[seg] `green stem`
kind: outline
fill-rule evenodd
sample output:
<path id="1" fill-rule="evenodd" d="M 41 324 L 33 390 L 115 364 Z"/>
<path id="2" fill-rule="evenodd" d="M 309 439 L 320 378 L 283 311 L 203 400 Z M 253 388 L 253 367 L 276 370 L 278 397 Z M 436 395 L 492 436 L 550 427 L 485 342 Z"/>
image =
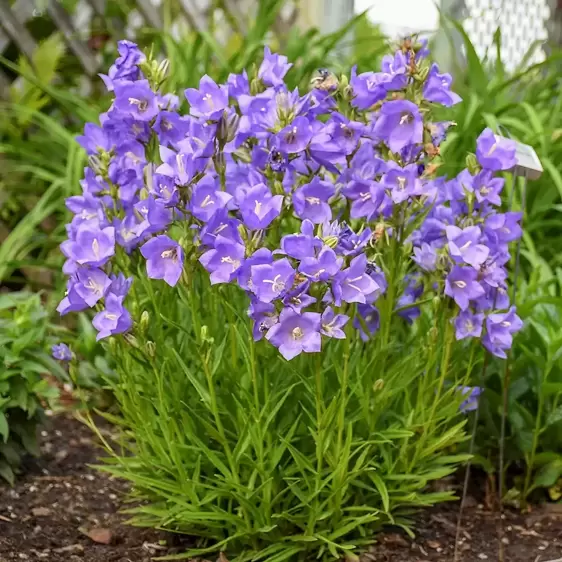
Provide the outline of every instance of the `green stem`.
<path id="1" fill-rule="evenodd" d="M 545 374 L 543 376 L 539 390 L 537 414 L 535 420 L 535 425 L 533 435 L 531 451 L 527 461 L 527 465 L 523 490 L 523 507 L 526 507 L 526 499 L 529 492 L 530 483 L 539 439 L 541 431 L 540 426 L 542 418 L 544 405 L 544 394 L 541 389 L 542 389 L 547 378 L 550 368 L 545 368 Z M 500 494 L 503 492 L 500 489 Z"/>
<path id="2" fill-rule="evenodd" d="M 316 458 L 317 462 L 315 484 L 315 508 L 311 510 L 308 525 L 308 534 L 312 535 L 314 531 L 314 527 L 318 514 L 318 509 L 319 503 L 318 494 L 321 486 L 323 463 L 323 418 L 323 398 L 322 375 L 322 359 L 320 354 L 317 359 L 315 378 L 315 395 L 317 423 L 316 432 Z"/>

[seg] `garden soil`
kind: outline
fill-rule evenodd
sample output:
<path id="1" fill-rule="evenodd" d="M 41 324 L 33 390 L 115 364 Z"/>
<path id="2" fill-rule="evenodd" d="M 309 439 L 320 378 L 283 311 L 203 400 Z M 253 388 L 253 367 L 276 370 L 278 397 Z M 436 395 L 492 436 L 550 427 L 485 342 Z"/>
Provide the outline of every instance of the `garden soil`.
<path id="1" fill-rule="evenodd" d="M 13 490 L 0 482 L 0 562 L 24 561 L 39 562 L 148 562 L 155 557 L 179 553 L 187 547 L 177 536 L 146 529 L 133 528 L 125 525 L 126 515 L 120 514 L 127 489 L 126 483 L 96 471 L 90 466 L 101 452 L 88 429 L 70 416 L 52 417 L 41 433 L 42 458 L 27 462 L 23 473 Z M 362 562 L 421 562 L 428 561 L 453 562 L 458 505 L 452 504 L 424 512 L 419 518 L 416 540 L 411 540 L 402 533 L 390 530 L 379 537 L 379 542 L 362 557 Z M 514 512 L 505 512 L 503 523 L 503 561 L 508 562 L 562 562 L 562 505 L 532 509 L 525 515 Z M 499 561 L 498 515 L 471 501 L 464 514 L 458 562 Z M 229 554 L 219 559 L 224 562 Z"/>

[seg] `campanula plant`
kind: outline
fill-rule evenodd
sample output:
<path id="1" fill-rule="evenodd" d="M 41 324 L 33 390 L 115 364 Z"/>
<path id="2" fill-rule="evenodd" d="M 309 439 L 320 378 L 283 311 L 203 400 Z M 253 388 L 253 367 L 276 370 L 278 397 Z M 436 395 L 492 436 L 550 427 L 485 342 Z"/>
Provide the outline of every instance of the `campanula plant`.
<path id="1" fill-rule="evenodd" d="M 461 101 L 451 89 L 451 78 L 429 62 L 425 44 L 409 38 L 384 59 L 381 71 L 337 77 L 322 68 L 312 80 L 310 92 L 289 91 L 284 82 L 292 63 L 266 48 L 262 64 L 253 72 L 230 76 L 224 85 L 207 76 L 180 96 L 164 91 L 166 64 L 148 59 L 130 42 L 119 43 L 120 57 L 103 80 L 114 95 L 113 105 L 77 139 L 90 156 L 80 195 L 67 200 L 73 215 L 62 250 L 66 257 L 67 292 L 59 307 L 61 314 L 95 307 L 93 322 L 100 340 L 107 338 L 121 377 L 114 389 L 122 409 L 128 455 L 114 452 L 105 469 L 131 480 L 141 504 L 132 521 L 187 533 L 198 539 L 189 556 L 222 550 L 241 560 L 283 560 L 307 557 L 336 558 L 354 553 L 373 540 L 373 531 L 388 522 L 409 528 L 411 508 L 451 499 L 451 493 L 429 491 L 427 483 L 452 472 L 465 457 L 454 452 L 464 437 L 465 414 L 475 408 L 480 390 L 466 386 L 484 348 L 504 358 L 521 323 L 507 296 L 508 245 L 521 236 L 518 213 L 501 213 L 502 172 L 515 164 L 515 147 L 484 130 L 462 173 L 450 179 L 438 175 L 441 143 L 452 123 L 432 121 L 432 109 Z"/>

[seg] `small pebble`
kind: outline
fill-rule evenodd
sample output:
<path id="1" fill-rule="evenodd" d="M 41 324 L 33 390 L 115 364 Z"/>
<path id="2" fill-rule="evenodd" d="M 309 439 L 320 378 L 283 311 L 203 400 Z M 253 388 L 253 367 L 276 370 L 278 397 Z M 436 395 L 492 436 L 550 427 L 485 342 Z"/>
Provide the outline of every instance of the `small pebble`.
<path id="1" fill-rule="evenodd" d="M 42 437 L 46 437 L 48 436 L 48 432 L 46 431 L 41 431 L 41 435 Z"/>
<path id="2" fill-rule="evenodd" d="M 483 553 L 479 553 L 478 556 L 479 559 L 484 560 L 488 559 L 488 556 L 487 555 Z"/>

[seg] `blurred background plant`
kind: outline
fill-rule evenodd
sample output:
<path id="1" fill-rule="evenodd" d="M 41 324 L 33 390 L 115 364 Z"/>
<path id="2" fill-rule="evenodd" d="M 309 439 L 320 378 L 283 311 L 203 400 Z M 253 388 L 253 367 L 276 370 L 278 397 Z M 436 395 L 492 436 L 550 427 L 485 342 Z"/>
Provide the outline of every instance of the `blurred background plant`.
<path id="1" fill-rule="evenodd" d="M 48 348 L 48 315 L 41 303 L 41 295 L 23 292 L 0 295 L 0 476 L 11 484 L 25 454 L 38 455 L 36 430 L 43 417 L 45 407 L 49 407 L 58 396 L 58 389 L 45 376 L 46 372 L 62 380 L 65 376 L 65 372 L 56 361 L 51 358 Z"/>

